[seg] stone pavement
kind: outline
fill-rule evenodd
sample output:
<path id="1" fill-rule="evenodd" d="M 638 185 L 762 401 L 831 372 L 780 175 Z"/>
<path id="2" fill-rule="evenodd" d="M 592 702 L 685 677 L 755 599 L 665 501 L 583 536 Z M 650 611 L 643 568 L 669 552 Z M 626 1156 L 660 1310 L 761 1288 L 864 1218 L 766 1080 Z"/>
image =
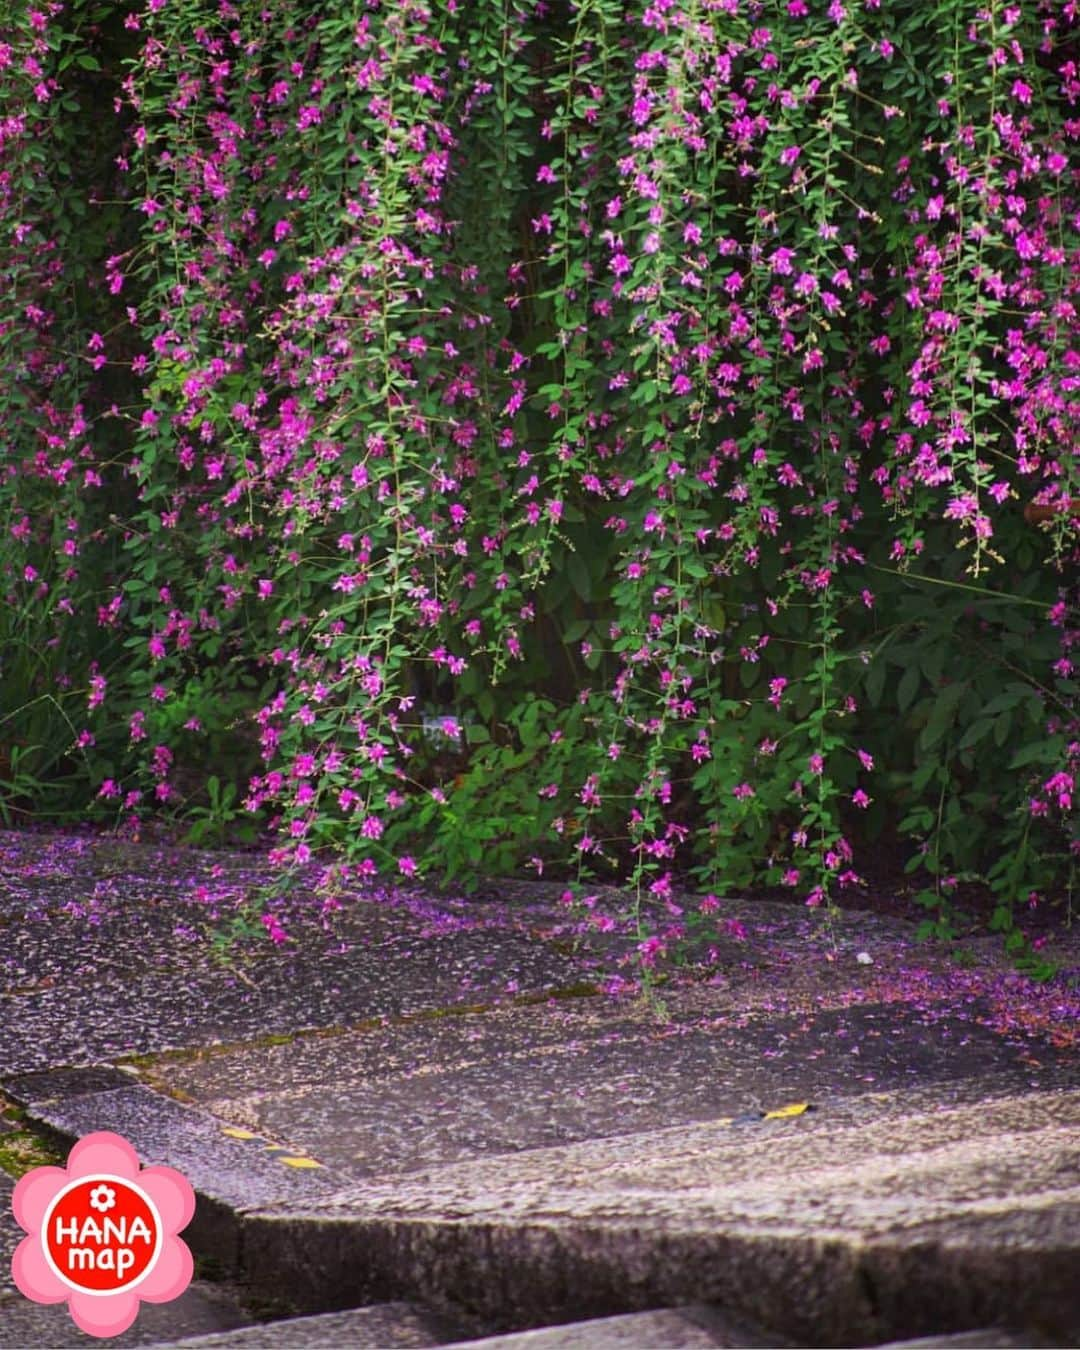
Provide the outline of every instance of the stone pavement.
<path id="1" fill-rule="evenodd" d="M 197 1281 L 183 1303 L 145 1310 L 122 1344 L 395 1346 L 465 1343 L 506 1350 L 652 1345 L 874 1345 L 894 1338 L 967 1333 L 960 1345 L 1070 1345 L 1080 1341 L 1080 1089 L 1076 990 L 1025 986 L 987 944 L 972 943 L 967 969 L 950 965 L 898 921 L 845 913 L 829 928 L 798 907 L 731 902 L 722 912 L 705 969 L 661 972 L 663 1005 L 612 995 L 631 936 L 575 942 L 555 889 L 456 901 L 410 896 L 343 897 L 330 934 L 302 908 L 291 917 L 288 949 L 219 961 L 191 935 L 207 902 L 225 913 L 260 865 L 250 858 L 0 835 L 0 1092 L 61 1142 L 98 1128 L 124 1133 L 145 1158 L 184 1170 L 200 1196 L 188 1237 L 204 1272 L 228 1275 L 229 1283 Z M 64 1323 L 64 1309 L 39 1309 L 0 1287 L 0 1346 L 91 1343 Z M 1078 966 L 1077 932 L 1060 939 L 1064 962 Z M 8 1216 L 0 1240 L 9 1249 L 18 1234 Z"/>

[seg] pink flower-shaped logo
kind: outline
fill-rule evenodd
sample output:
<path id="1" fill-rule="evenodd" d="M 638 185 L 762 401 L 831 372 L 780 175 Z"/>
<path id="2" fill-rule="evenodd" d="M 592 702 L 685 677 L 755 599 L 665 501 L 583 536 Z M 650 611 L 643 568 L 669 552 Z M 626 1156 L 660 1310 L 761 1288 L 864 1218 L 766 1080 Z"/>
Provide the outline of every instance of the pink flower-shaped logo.
<path id="1" fill-rule="evenodd" d="M 177 1235 L 192 1220 L 195 1204 L 193 1189 L 179 1171 L 163 1166 L 141 1169 L 134 1149 L 124 1138 L 108 1131 L 87 1135 L 71 1149 L 66 1167 L 37 1167 L 22 1177 L 14 1189 L 13 1208 L 15 1219 L 29 1236 L 18 1245 L 11 1263 L 15 1285 L 31 1300 L 49 1304 L 67 1300 L 73 1321 L 83 1332 L 100 1337 L 116 1336 L 130 1327 L 138 1312 L 140 1298 L 154 1303 L 170 1301 L 184 1292 L 192 1277 L 193 1261 L 188 1247 Z"/>

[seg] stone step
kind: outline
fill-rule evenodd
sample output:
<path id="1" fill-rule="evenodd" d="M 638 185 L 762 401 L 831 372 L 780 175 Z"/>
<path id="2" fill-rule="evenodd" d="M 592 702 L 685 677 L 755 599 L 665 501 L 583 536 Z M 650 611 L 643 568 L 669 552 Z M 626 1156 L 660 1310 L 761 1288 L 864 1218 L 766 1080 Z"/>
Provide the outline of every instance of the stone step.
<path id="1" fill-rule="evenodd" d="M 660 1350 L 688 1350 L 692 1347 L 755 1350 L 790 1346 L 790 1342 L 777 1339 L 765 1332 L 724 1316 L 717 1309 L 700 1305 L 607 1318 L 485 1338 L 449 1346 L 444 1350 Z M 891 1343 L 868 1350 L 1036 1350 L 1053 1344 L 1036 1336 L 997 1327 L 937 1337 Z"/>
<path id="2" fill-rule="evenodd" d="M 506 997 L 508 984 L 520 995 L 578 985 L 586 975 L 580 962 L 535 931 L 551 925 L 522 906 L 496 915 L 489 904 L 424 920 L 425 905 L 351 901 L 337 917 L 333 947 L 317 921 L 319 905 L 313 895 L 306 917 L 297 911 L 288 946 L 280 951 L 243 949 L 238 973 L 223 967 L 207 941 L 192 942 L 183 930 L 204 928 L 207 907 L 194 898 L 200 880 L 212 891 L 280 880 L 257 859 L 121 846 L 129 862 L 95 863 L 96 843 L 89 841 L 82 866 L 65 857 L 67 841 L 0 832 L 0 908 L 5 966 L 0 983 L 0 1073 L 23 1073 L 65 1064 L 87 1064 L 135 1054 L 328 1029 L 384 1016 L 411 1015 Z M 92 922 L 72 922 L 62 909 L 100 891 L 106 896 Z M 62 856 L 51 866 L 42 866 L 42 854 L 55 850 Z"/>
<path id="3" fill-rule="evenodd" d="M 272 1139 L 285 1139 L 329 1167 L 357 1178 L 385 1177 L 492 1154 L 505 1154 L 724 1118 L 741 1125 L 753 1123 L 764 1112 L 802 1099 L 824 1110 L 841 1098 L 941 1084 L 945 1104 L 967 1083 L 996 1078 L 1000 1088 L 1027 1086 L 1034 1077 L 1052 1078 L 1051 1066 L 1036 1070 L 993 1031 L 971 1020 L 942 1026 L 924 1009 L 869 1003 L 849 1008 L 707 1017 L 670 999 L 671 1025 L 661 1025 L 646 1011 L 591 998 L 527 1007 L 509 1007 L 365 1028 L 277 1045 L 242 1046 L 216 1055 L 169 1059 L 141 1067 L 147 1080 L 197 1103 L 217 1116 Z"/>
<path id="4" fill-rule="evenodd" d="M 153 1350 L 309 1350 L 409 1350 L 413 1348 L 441 1346 L 454 1339 L 461 1329 L 445 1318 L 405 1302 L 394 1302 L 251 1326 L 217 1334 L 155 1342 Z"/>
<path id="5" fill-rule="evenodd" d="M 243 1330 L 161 1343 L 154 1350 L 304 1350 L 309 1346 L 335 1350 L 393 1350 L 397 1347 L 432 1347 L 445 1344 L 447 1350 L 629 1350 L 633 1347 L 662 1347 L 666 1350 L 772 1350 L 789 1344 L 703 1306 L 662 1309 L 465 1341 L 445 1341 L 446 1323 L 408 1304 L 396 1303 L 373 1306 L 250 1327 Z"/>
<path id="6" fill-rule="evenodd" d="M 999 1327 L 992 1327 L 937 1337 L 920 1338 L 915 1340 L 896 1341 L 873 1348 L 873 1350 L 1046 1350 L 1062 1343 L 1044 1339 L 1039 1333 L 1012 1330 Z"/>
<path id="7" fill-rule="evenodd" d="M 731 1118 L 495 1154 L 482 1147 L 462 1160 L 448 1159 L 357 1181 L 297 1152 L 157 1093 L 114 1069 L 32 1075 L 7 1084 L 32 1118 L 69 1138 L 110 1128 L 131 1139 L 145 1161 L 179 1166 L 201 1193 L 195 1221 L 187 1235 L 195 1251 L 216 1256 L 269 1297 L 287 1296 L 296 1313 L 396 1301 L 474 1308 L 487 1326 L 504 1329 L 674 1306 L 703 1299 L 806 1344 L 874 1344 L 899 1333 L 924 1335 L 1018 1318 L 1064 1338 L 1080 1329 L 1075 1273 L 1080 1261 L 1080 1092 L 1059 1088 L 1008 1095 L 1002 1075 L 904 1091 L 832 1098 L 806 1114 L 769 1120 L 759 1110 Z"/>
<path id="8" fill-rule="evenodd" d="M 1063 1089 L 1002 1096 L 1000 1080 L 839 1099 L 796 1118 L 718 1121 L 450 1162 L 354 1183 L 327 1168 L 292 1169 L 290 1156 L 257 1136 L 241 1137 L 206 1111 L 160 1096 L 123 1075 L 95 1071 L 87 1080 L 72 1072 L 21 1080 L 11 1087 L 32 1117 L 70 1138 L 104 1127 L 128 1136 L 146 1161 L 180 1166 L 201 1194 L 195 1221 L 187 1235 L 196 1250 L 216 1256 L 269 1297 L 287 1296 L 296 1314 L 400 1300 L 473 1308 L 489 1327 L 509 1329 L 706 1300 L 806 1344 L 862 1344 L 1018 1319 L 1065 1337 L 1080 1330 L 1075 1273 L 1080 1264 L 1080 1092 Z"/>
<path id="9" fill-rule="evenodd" d="M 446 1350 L 722 1350 L 786 1350 L 792 1343 L 705 1305 L 691 1305 L 590 1320 L 463 1341 L 446 1341 L 447 1323 L 433 1314 L 405 1303 L 391 1303 L 253 1326 L 220 1333 L 152 1343 L 147 1350 L 309 1350 L 395 1350 L 399 1347 L 442 1347 Z M 1054 1345 L 1036 1335 L 998 1327 L 874 1346 L 869 1350 L 1036 1350 Z"/>
<path id="10" fill-rule="evenodd" d="M 1080 1090 L 993 1098 L 975 1092 L 961 1103 L 944 1104 L 936 1091 L 849 1100 L 794 1120 L 757 1121 L 744 1130 L 713 1122 L 441 1165 L 364 1182 L 306 1204 L 276 1206 L 244 1218 L 244 1255 L 256 1277 L 289 1288 L 302 1307 L 317 1296 L 338 1305 L 410 1291 L 435 1304 L 460 1298 L 498 1327 L 526 1326 L 704 1300 L 807 1345 L 870 1345 L 893 1338 L 1017 1322 L 1046 1329 L 1066 1344 L 1080 1331 Z"/>
<path id="11" fill-rule="evenodd" d="M 110 1339 L 109 1344 L 120 1350 L 157 1344 L 166 1336 L 200 1336 L 250 1324 L 251 1315 L 238 1304 L 233 1291 L 214 1284 L 196 1281 L 173 1303 L 155 1305 L 144 1303 L 133 1326 L 121 1335 Z M 0 1294 L 0 1346 L 5 1350 L 33 1350 L 38 1347 L 50 1350 L 87 1350 L 103 1345 L 100 1339 L 81 1332 L 70 1319 L 66 1303 L 45 1306 L 26 1299 L 20 1292 Z"/>
<path id="12" fill-rule="evenodd" d="M 789 1346 L 790 1342 L 704 1305 L 689 1305 L 559 1325 L 458 1343 L 445 1350 L 635 1350 L 662 1347 L 666 1350 L 696 1350 L 707 1347 L 711 1350 L 773 1350 Z"/>
<path id="13" fill-rule="evenodd" d="M 4 1094 L 24 1109 L 28 1120 L 62 1141 L 65 1149 L 84 1135 L 97 1130 L 112 1130 L 130 1141 L 145 1165 L 161 1164 L 178 1168 L 197 1193 L 196 1214 L 183 1236 L 195 1253 L 220 1263 L 228 1273 L 239 1271 L 239 1216 L 244 1210 L 279 1201 L 288 1195 L 298 1202 L 338 1190 L 348 1179 L 319 1166 L 290 1148 L 254 1134 L 231 1130 L 230 1125 L 205 1111 L 149 1089 L 129 1072 L 106 1066 L 37 1072 L 4 1080 Z M 276 1300 L 282 1291 L 268 1291 Z"/>

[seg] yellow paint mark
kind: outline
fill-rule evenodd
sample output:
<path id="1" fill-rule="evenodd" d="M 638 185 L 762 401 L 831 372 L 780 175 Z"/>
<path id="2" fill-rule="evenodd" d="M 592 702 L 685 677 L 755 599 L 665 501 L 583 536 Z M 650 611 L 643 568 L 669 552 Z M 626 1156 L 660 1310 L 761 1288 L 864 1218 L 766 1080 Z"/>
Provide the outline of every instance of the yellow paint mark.
<path id="1" fill-rule="evenodd" d="M 792 1103 L 768 1112 L 764 1113 L 763 1119 L 778 1119 L 794 1117 L 806 1113 L 810 1108 L 810 1104 L 805 1102 Z"/>
<path id="2" fill-rule="evenodd" d="M 224 1126 L 221 1131 L 224 1135 L 241 1140 L 250 1140 L 258 1137 L 252 1132 L 236 1127 L 228 1126 Z"/>
<path id="3" fill-rule="evenodd" d="M 312 1159 L 299 1156 L 281 1156 L 278 1160 L 286 1165 L 299 1169 L 310 1169 L 322 1167 L 322 1164 Z"/>

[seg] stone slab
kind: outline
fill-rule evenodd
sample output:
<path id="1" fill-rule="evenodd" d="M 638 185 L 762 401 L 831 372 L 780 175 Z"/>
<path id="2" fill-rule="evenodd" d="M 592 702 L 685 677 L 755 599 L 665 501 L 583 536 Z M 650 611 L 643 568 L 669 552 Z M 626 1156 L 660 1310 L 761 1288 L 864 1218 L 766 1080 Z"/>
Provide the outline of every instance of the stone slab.
<path id="1" fill-rule="evenodd" d="M 242 1325 L 249 1320 L 229 1297 L 210 1284 L 196 1282 L 180 1298 L 169 1304 L 142 1304 L 136 1321 L 126 1332 L 109 1340 L 109 1345 L 121 1348 L 158 1344 L 166 1336 L 198 1336 Z M 0 1346 L 8 1350 L 85 1350 L 89 1347 L 102 1345 L 101 1339 L 82 1333 L 71 1320 L 66 1305 L 43 1305 L 32 1303 L 20 1294 L 0 1297 Z"/>
<path id="2" fill-rule="evenodd" d="M 309 1350 L 402 1350 L 411 1350 L 442 1345 L 454 1337 L 453 1323 L 406 1303 L 391 1303 L 259 1325 L 223 1333 L 184 1339 L 176 1338 L 160 1343 L 157 1350 Z"/>
<path id="3" fill-rule="evenodd" d="M 242 942 L 223 959 L 207 939 L 208 924 L 226 925 L 239 902 L 276 875 L 261 858 L 184 849 L 111 844 L 109 840 L 0 832 L 0 1077 L 68 1064 L 81 1066 L 152 1051 L 247 1040 L 543 991 L 578 983 L 587 975 L 585 959 L 550 939 L 553 923 L 550 906 L 432 901 L 404 892 L 345 897 L 329 928 L 321 921 L 313 873 L 304 880 L 287 921 L 291 940 L 282 948 Z"/>
<path id="4" fill-rule="evenodd" d="M 278 909 L 287 925 L 290 940 L 282 949 L 244 940 L 224 958 L 205 938 L 209 923 L 227 924 L 258 887 L 283 881 L 260 856 L 0 829 L 0 1076 L 69 1064 L 82 1065 L 171 1049 L 255 1041 L 270 1035 L 352 1026 L 372 1019 L 508 999 L 600 981 L 637 939 L 627 932 L 576 934 L 581 922 L 559 903 L 560 885 L 499 882 L 475 897 L 435 897 L 396 887 L 366 894 L 340 893 L 337 912 L 323 916 L 315 891 L 319 868 L 308 869 Z M 937 999 L 943 991 L 962 1001 L 964 993 L 940 951 L 914 942 L 914 925 L 877 915 L 845 912 L 828 923 L 797 905 L 730 900 L 701 939 L 715 972 L 708 989 L 711 1007 L 737 1011 L 760 1005 L 838 1006 L 871 987 L 908 986 L 903 997 Z M 1001 975 L 1000 943 L 991 955 L 972 942 L 973 971 Z M 629 902 L 598 886 L 599 906 L 614 915 Z M 1080 971 L 1079 928 L 1061 958 Z M 931 992 L 926 977 L 937 972 L 942 990 Z"/>
<path id="5" fill-rule="evenodd" d="M 143 1165 L 167 1164 L 181 1170 L 197 1191 L 233 1208 L 242 1209 L 291 1198 L 294 1203 L 326 1194 L 342 1181 L 290 1147 L 261 1136 L 241 1137 L 226 1132 L 228 1125 L 200 1108 L 170 1099 L 122 1075 L 123 1085 L 99 1091 L 78 1092 L 78 1073 L 70 1070 L 65 1076 L 70 1090 L 62 1095 L 54 1091 L 55 1079 L 51 1074 L 7 1081 L 5 1091 L 27 1109 L 29 1118 L 71 1141 L 94 1130 L 113 1130 L 129 1139 L 139 1152 Z"/>
<path id="6" fill-rule="evenodd" d="M 126 1138 L 136 1149 L 144 1166 L 164 1164 L 181 1170 L 196 1191 L 196 1213 L 184 1236 L 194 1250 L 221 1262 L 229 1272 L 239 1269 L 237 1213 L 291 1197 L 294 1204 L 315 1199 L 340 1187 L 346 1178 L 334 1175 L 288 1145 L 261 1136 L 237 1137 L 225 1122 L 196 1107 L 180 1103 L 133 1081 L 129 1074 L 118 1074 L 122 1085 L 107 1087 L 101 1069 L 85 1070 L 85 1081 L 102 1089 L 80 1093 L 80 1070 L 66 1070 L 59 1074 L 37 1074 L 7 1081 L 4 1091 L 26 1109 L 28 1119 L 68 1143 L 96 1130 L 112 1130 Z"/>
<path id="7" fill-rule="evenodd" d="M 427 1299 L 459 1299 L 479 1314 L 518 1326 L 701 1299 L 813 1345 L 871 1344 L 897 1334 L 928 1335 L 1016 1321 L 1066 1339 L 1080 1331 L 1080 1090 L 1060 1090 L 941 1106 L 898 1093 L 872 1104 L 857 1098 L 834 1110 L 739 1131 L 712 1123 L 450 1164 L 355 1186 L 315 1204 L 280 1207 L 245 1220 L 245 1257 L 296 1296 L 359 1301 L 423 1288 Z"/>
<path id="8" fill-rule="evenodd" d="M 475 933 L 444 934 L 421 941 L 402 919 L 400 932 L 373 945 L 375 950 L 334 955 L 319 951 L 290 954 L 242 979 L 193 957 L 187 965 L 145 972 L 81 950 L 89 965 L 83 975 L 58 974 L 52 984 L 26 993 L 0 995 L 0 1074 L 25 1072 L 61 1064 L 82 1064 L 173 1048 L 253 1039 L 305 1029 L 340 1026 L 373 1018 L 501 997 L 509 981 L 520 991 L 554 989 L 583 978 L 568 956 L 536 941 L 511 934 Z"/>
<path id="9" fill-rule="evenodd" d="M 718 1310 L 702 1307 L 685 1307 L 653 1310 L 632 1314 L 560 1325 L 458 1343 L 446 1350 L 641 1350 L 645 1347 L 662 1347 L 666 1350 L 696 1350 L 706 1347 L 718 1350 L 765 1350 L 769 1347 L 784 1347 L 790 1343 L 722 1315 Z"/>
<path id="10" fill-rule="evenodd" d="M 59 1101 L 73 1096 L 131 1087 L 135 1081 L 132 1073 L 110 1065 L 94 1065 L 86 1067 L 62 1067 L 6 1078 L 5 1095 L 20 1106 L 51 1101 Z"/>
<path id="11" fill-rule="evenodd" d="M 152 1080 L 197 1102 L 223 1118 L 295 1144 L 336 1169 L 357 1176 L 385 1176 L 486 1154 L 507 1153 L 727 1117 L 747 1119 L 794 1101 L 810 1101 L 820 1110 L 854 1094 L 940 1084 L 946 1102 L 962 1080 L 998 1078 L 1012 1088 L 1053 1082 L 1053 1055 L 1034 1066 L 1028 1047 L 1014 1046 L 977 1021 L 978 1001 L 944 1025 L 923 1007 L 873 1003 L 787 1016 L 763 1012 L 704 1016 L 692 999 L 684 1005 L 676 994 L 668 999 L 666 1023 L 647 1011 L 603 998 L 578 999 L 377 1026 L 329 1037 L 300 1038 L 283 1045 L 243 1047 L 228 1053 L 184 1057 L 150 1066 Z"/>
<path id="12" fill-rule="evenodd" d="M 1046 1350 L 1055 1343 L 1027 1333 L 998 1327 L 980 1329 L 948 1336 L 921 1338 L 899 1342 L 893 1342 L 873 1348 L 873 1350 Z"/>
<path id="13" fill-rule="evenodd" d="M 782 1350 L 792 1344 L 705 1306 L 655 1310 L 462 1341 L 445 1342 L 446 1325 L 432 1315 L 402 1302 L 251 1326 L 234 1331 L 156 1343 L 153 1350 L 309 1350 L 395 1350 L 399 1347 L 429 1347 L 445 1344 L 445 1350 L 649 1350 L 697 1350 L 706 1346 L 721 1350 Z M 951 1335 L 888 1343 L 871 1350 L 1042 1350 L 1053 1343 L 1003 1328 L 989 1328 Z"/>
<path id="14" fill-rule="evenodd" d="M 760 1350 L 791 1344 L 723 1316 L 713 1308 L 699 1308 L 667 1309 L 491 1337 L 456 1344 L 446 1350 L 645 1350 L 649 1347 L 679 1350 L 683 1347 L 713 1346 Z M 1040 1350 L 1052 1343 L 1033 1338 L 1028 1334 L 1001 1328 L 989 1328 L 940 1337 L 922 1338 L 873 1347 L 869 1350 Z"/>

